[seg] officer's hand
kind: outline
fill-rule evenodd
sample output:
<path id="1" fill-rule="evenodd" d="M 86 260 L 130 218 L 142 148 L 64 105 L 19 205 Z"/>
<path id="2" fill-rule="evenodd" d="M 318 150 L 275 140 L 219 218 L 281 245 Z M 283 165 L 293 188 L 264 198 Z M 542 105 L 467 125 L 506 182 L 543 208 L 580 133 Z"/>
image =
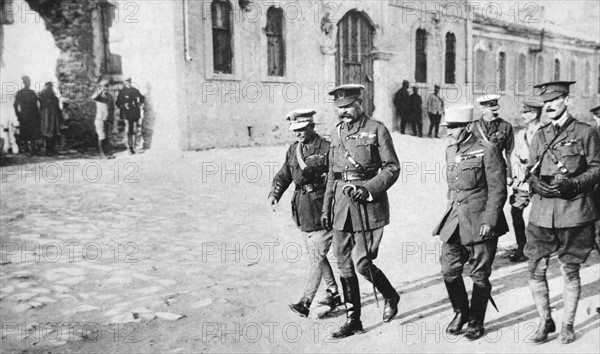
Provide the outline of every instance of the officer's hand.
<path id="1" fill-rule="evenodd" d="M 552 198 L 557 196 L 557 191 L 551 186 L 547 183 L 540 179 L 536 176 L 532 175 L 529 181 L 529 184 L 534 191 L 535 192 L 541 196 L 544 197 L 548 198 Z"/>
<path id="2" fill-rule="evenodd" d="M 558 197 L 562 198 L 569 199 L 573 197 L 578 194 L 579 190 L 579 183 L 573 178 L 561 180 L 557 183 L 552 184 L 551 187 L 555 190 Z"/>
<path id="3" fill-rule="evenodd" d="M 314 183 L 318 178 L 318 172 L 316 168 L 314 167 L 306 167 L 302 172 L 301 176 L 304 183 L 302 184 Z"/>
<path id="4" fill-rule="evenodd" d="M 326 211 L 322 213 L 321 218 L 321 225 L 327 230 L 333 229 L 332 228 L 332 223 L 329 211 Z"/>
<path id="5" fill-rule="evenodd" d="M 351 198 L 356 202 L 366 202 L 369 196 L 369 192 L 365 187 L 361 186 L 356 186 L 356 190 L 351 193 Z"/>
<path id="6" fill-rule="evenodd" d="M 484 239 L 492 238 L 494 235 L 494 233 L 491 226 L 487 224 L 482 224 L 480 228 L 479 236 L 483 239 L 486 240 Z"/>
<path id="7" fill-rule="evenodd" d="M 514 181 L 513 177 L 507 177 L 507 184 L 508 186 L 512 186 Z"/>
<path id="8" fill-rule="evenodd" d="M 278 202 L 276 198 L 274 196 L 270 196 L 272 197 L 269 197 L 269 204 L 271 208 L 272 211 L 275 212 L 278 206 Z"/>

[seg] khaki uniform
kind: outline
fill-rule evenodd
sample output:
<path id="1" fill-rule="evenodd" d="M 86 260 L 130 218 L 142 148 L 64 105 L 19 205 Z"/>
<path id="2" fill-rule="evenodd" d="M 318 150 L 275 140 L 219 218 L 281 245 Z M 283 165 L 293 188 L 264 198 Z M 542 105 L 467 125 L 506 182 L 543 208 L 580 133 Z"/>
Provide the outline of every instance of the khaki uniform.
<path id="1" fill-rule="evenodd" d="M 506 172 L 501 156 L 497 147 L 471 135 L 459 145 L 451 145 L 446 150 L 448 190 L 448 207 L 440 222 L 433 231 L 433 235 L 439 235 L 444 243 L 441 258 L 443 275 L 449 281 L 461 275 L 463 264 L 471 257 L 475 262 L 470 270 L 475 283 L 480 282 L 482 286 L 487 286 L 497 242 L 497 237 L 503 235 L 509 230 L 502 209 L 507 197 L 506 181 Z M 486 240 L 482 239 L 479 235 L 481 224 L 490 224 L 496 237 Z"/>
<path id="2" fill-rule="evenodd" d="M 594 198 L 594 187 L 600 180 L 600 139 L 594 129 L 583 123 L 574 120 L 553 144 L 549 151 L 543 155 L 540 166 L 534 173 L 549 184 L 554 180 L 564 178 L 575 178 L 580 184 L 580 193 L 570 199 L 556 198 L 545 198 L 536 193 L 532 196 L 527 235 L 528 246 L 526 250 L 532 260 L 539 259 L 559 250 L 559 259 L 564 263 L 584 263 L 593 247 L 593 223 L 600 218 L 597 202 Z M 528 168 L 532 168 L 544 150 L 546 145 L 554 139 L 556 133 L 552 124 L 547 124 L 535 134 L 531 145 Z M 564 165 L 567 172 L 561 171 L 557 161 Z M 575 227 L 579 232 L 568 232 Z M 571 115 L 567 121 L 574 119 Z"/>
<path id="3" fill-rule="evenodd" d="M 497 118 L 490 122 L 484 122 L 480 120 L 473 123 L 471 130 L 475 135 L 477 137 L 486 139 L 490 142 L 498 146 L 501 153 L 504 152 L 508 156 L 511 154 L 514 148 L 514 132 L 511 124 L 501 118 Z"/>

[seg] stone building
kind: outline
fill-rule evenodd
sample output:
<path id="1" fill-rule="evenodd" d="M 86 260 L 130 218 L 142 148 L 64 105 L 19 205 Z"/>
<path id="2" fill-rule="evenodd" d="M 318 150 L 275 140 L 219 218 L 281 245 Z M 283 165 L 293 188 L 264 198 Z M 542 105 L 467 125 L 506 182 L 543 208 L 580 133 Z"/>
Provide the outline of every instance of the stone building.
<path id="1" fill-rule="evenodd" d="M 116 60 L 107 55 L 117 55 L 124 72 L 131 74 L 142 91 L 151 86 L 157 119 L 156 136 L 161 146 L 189 150 L 217 147 L 280 143 L 291 139 L 284 119 L 285 113 L 296 108 L 311 107 L 317 111 L 318 131 L 326 134 L 336 121 L 327 92 L 337 84 L 351 82 L 366 85 L 365 106 L 369 114 L 390 126 L 394 113 L 392 98 L 404 78 L 419 87 L 424 103 L 436 83 L 440 83 L 447 105 L 472 102 L 482 93 L 502 93 L 502 115 L 517 125 L 519 104 L 532 92 L 533 83 L 556 78 L 576 80 L 574 114 L 586 120 L 586 112 L 600 97 L 599 80 L 598 41 L 568 34 L 545 21 L 542 8 L 534 14 L 524 11 L 513 19 L 494 2 L 386 1 L 208 0 L 157 0 L 126 3 L 111 1 L 95 1 L 112 7 L 110 23 L 92 20 L 93 29 L 99 23 L 104 31 L 94 30 L 95 36 L 101 35 L 109 49 L 95 52 L 95 76 L 104 74 L 96 56 L 105 55 L 100 62 L 113 67 Z"/>

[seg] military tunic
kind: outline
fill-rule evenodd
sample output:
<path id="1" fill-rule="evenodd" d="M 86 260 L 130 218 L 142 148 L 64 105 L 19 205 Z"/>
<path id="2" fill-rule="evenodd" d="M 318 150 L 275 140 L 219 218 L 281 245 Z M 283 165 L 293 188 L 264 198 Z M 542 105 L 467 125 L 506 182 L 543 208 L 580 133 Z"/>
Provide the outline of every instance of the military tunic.
<path id="1" fill-rule="evenodd" d="M 129 121 L 136 121 L 140 119 L 141 115 L 140 111 L 140 107 L 144 102 L 144 96 L 136 88 L 132 87 L 124 87 L 119 93 L 117 97 L 116 104 L 120 110 L 120 118 L 125 119 Z"/>
<path id="2" fill-rule="evenodd" d="M 459 145 L 450 145 L 446 150 L 448 193 L 448 207 L 440 222 L 433 231 L 433 235 L 439 235 L 443 242 L 440 260 L 444 280 L 450 283 L 462 276 L 464 264 L 469 261 L 471 265 L 470 275 L 474 283 L 482 287 L 488 287 L 499 236 L 505 234 L 509 229 L 502 209 L 507 197 L 506 181 L 506 171 L 498 148 L 494 145 L 477 138 L 473 134 L 466 132 L 471 135 Z M 484 239 L 479 235 L 482 224 L 490 225 L 494 233 L 491 238 Z"/>
<path id="3" fill-rule="evenodd" d="M 361 229 L 356 206 L 349 196 L 343 193 L 343 187 L 348 183 L 363 186 L 369 191 L 373 200 L 365 204 L 366 214 L 364 218 L 362 227 L 366 230 L 378 229 L 388 224 L 390 215 L 387 191 L 398 179 L 400 171 L 399 163 L 390 134 L 384 124 L 363 114 L 361 118 L 351 126 L 346 123 L 342 123 L 331 136 L 331 147 L 329 155 L 329 161 L 330 165 L 325 196 L 325 208 L 332 211 L 333 229 L 343 231 L 349 216 L 353 231 Z M 348 181 L 344 180 L 344 175 L 349 176 L 356 174 L 364 174 L 365 178 Z M 345 156 L 346 150 L 363 169 L 357 169 Z"/>
<path id="4" fill-rule="evenodd" d="M 19 122 L 20 128 L 20 140 L 31 141 L 39 139 L 41 135 L 41 118 L 38 104 L 39 99 L 36 93 L 32 90 L 28 88 L 23 88 L 16 93 L 15 97 L 14 106 L 15 112 Z"/>
<path id="5" fill-rule="evenodd" d="M 593 247 L 593 223 L 600 218 L 597 202 L 594 198 L 594 187 L 600 180 L 600 139 L 594 129 L 588 125 L 577 121 L 570 114 L 565 125 L 572 121 L 553 143 L 549 150 L 542 156 L 544 149 L 556 136 L 555 129 L 551 123 L 544 126 L 535 134 L 531 145 L 528 168 L 532 168 L 540 157 L 540 165 L 533 173 L 541 179 L 551 184 L 560 179 L 573 178 L 579 183 L 579 193 L 571 198 L 546 198 L 536 193 L 532 196 L 527 235 L 528 246 L 526 251 L 533 262 L 558 250 L 560 261 L 564 263 L 584 263 Z"/>
<path id="6" fill-rule="evenodd" d="M 323 229 L 320 219 L 323 205 L 323 198 L 325 190 L 325 181 L 328 168 L 328 153 L 330 146 L 329 142 L 325 141 L 317 134 L 314 139 L 302 154 L 307 167 L 313 168 L 319 175 L 318 179 L 307 183 L 302 177 L 302 170 L 298 161 L 296 150 L 299 142 L 293 143 L 287 151 L 285 163 L 274 177 L 273 188 L 269 196 L 274 196 L 278 200 L 293 181 L 296 186 L 291 202 L 292 208 L 292 216 L 297 226 L 303 231 L 308 232 Z"/>
<path id="7" fill-rule="evenodd" d="M 473 123 L 471 130 L 477 138 L 481 138 L 497 145 L 501 153 L 504 152 L 508 156 L 511 154 L 514 148 L 514 134 L 512 125 L 503 119 L 499 117 L 490 122 L 484 122 L 480 120 Z"/>

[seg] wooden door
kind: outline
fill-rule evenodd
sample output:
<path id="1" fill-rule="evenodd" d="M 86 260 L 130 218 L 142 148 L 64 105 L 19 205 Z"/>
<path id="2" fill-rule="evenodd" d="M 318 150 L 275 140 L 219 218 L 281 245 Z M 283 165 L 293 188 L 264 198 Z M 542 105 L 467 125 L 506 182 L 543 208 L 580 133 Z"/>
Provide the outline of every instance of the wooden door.
<path id="1" fill-rule="evenodd" d="M 365 86 L 363 93 L 363 106 L 367 114 L 370 115 L 374 112 L 374 103 L 373 60 L 371 54 L 373 47 L 373 37 L 374 29 L 366 16 L 359 12 L 352 10 L 345 14 L 338 24 L 338 31 L 336 45 L 336 85 L 349 84 L 360 84 Z"/>

